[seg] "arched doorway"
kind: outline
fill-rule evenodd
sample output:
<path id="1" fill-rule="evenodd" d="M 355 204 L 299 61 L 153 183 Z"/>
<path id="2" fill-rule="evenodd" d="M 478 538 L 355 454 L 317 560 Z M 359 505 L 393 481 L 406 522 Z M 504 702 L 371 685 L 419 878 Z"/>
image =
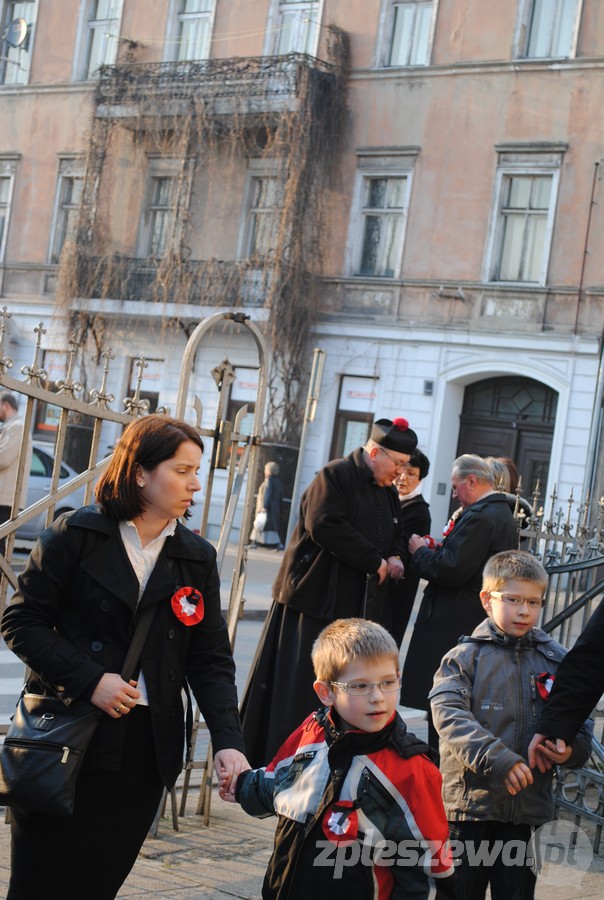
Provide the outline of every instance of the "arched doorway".
<path id="1" fill-rule="evenodd" d="M 547 483 L 558 396 L 556 391 L 533 379 L 513 376 L 490 378 L 468 385 L 465 390 L 461 416 L 457 455 L 464 453 L 475 453 L 481 456 L 508 456 L 515 460 L 522 479 L 523 492 L 528 498 L 539 480 L 542 493 Z"/>

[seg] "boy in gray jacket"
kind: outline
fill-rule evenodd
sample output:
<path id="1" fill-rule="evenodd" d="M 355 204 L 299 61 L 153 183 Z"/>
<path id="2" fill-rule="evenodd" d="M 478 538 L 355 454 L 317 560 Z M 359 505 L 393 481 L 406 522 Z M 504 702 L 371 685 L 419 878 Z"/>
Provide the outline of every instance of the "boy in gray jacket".
<path id="1" fill-rule="evenodd" d="M 548 577 L 540 562 L 527 552 L 512 550 L 496 553 L 485 565 L 480 597 L 488 618 L 444 656 L 430 695 L 434 723 L 439 735 L 444 802 L 452 840 L 465 843 L 453 876 L 443 888 L 443 894 L 470 900 L 483 900 L 489 883 L 493 900 L 533 900 L 536 880 L 529 843 L 533 829 L 553 819 L 552 772 L 531 771 L 526 761 L 528 745 L 546 702 L 556 671 L 567 650 L 536 626 L 544 600 Z M 579 767 L 587 760 L 591 745 L 590 728 L 585 724 L 563 753 L 556 753 L 555 742 L 547 742 L 549 759 L 555 764 Z M 514 854 L 506 853 L 506 843 L 514 841 Z M 523 860 L 519 861 L 519 847 L 526 847 Z"/>

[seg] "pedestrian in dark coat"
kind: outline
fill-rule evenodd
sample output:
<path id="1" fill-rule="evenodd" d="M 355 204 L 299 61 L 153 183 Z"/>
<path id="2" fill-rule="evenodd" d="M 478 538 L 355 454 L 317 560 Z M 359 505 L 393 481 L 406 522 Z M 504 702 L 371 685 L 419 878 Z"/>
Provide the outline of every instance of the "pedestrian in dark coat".
<path id="1" fill-rule="evenodd" d="M 284 495 L 283 483 L 279 476 L 279 466 L 275 461 L 269 461 L 264 468 L 264 479 L 258 490 L 255 513 L 257 518 L 260 513 L 264 513 L 266 518 L 263 528 L 257 528 L 255 523 L 250 536 L 251 545 L 274 546 L 283 550 L 283 545 L 280 532 L 281 507 Z"/>
<path id="2" fill-rule="evenodd" d="M 429 471 L 429 460 L 421 451 L 416 450 L 399 475 L 395 483 L 400 501 L 400 516 L 403 533 L 408 540 L 412 534 L 429 535 L 431 526 L 431 517 L 428 504 L 421 493 L 421 485 Z M 407 566 L 404 577 L 400 582 L 390 582 L 388 589 L 388 601 L 390 609 L 390 624 L 389 629 L 400 649 L 417 595 L 420 577 L 418 573 Z"/>
<path id="3" fill-rule="evenodd" d="M 27 684 L 31 691 L 57 696 L 67 703 L 75 699 L 87 699 L 103 712 L 78 780 L 72 818 L 40 814 L 22 809 L 12 811 L 12 866 L 8 900 L 83 898 L 90 900 L 112 900 L 127 876 L 152 823 L 164 788 L 172 787 L 182 767 L 185 731 L 182 689 L 190 685 L 211 733 L 218 774 L 247 769 L 238 715 L 233 662 L 226 625 L 222 617 L 214 547 L 177 521 L 186 514 L 200 485 L 197 476 L 203 445 L 198 432 L 186 423 L 163 416 L 148 416 L 128 425 L 96 490 L 99 507 L 87 507 L 58 519 L 39 539 L 2 620 L 2 633 L 7 644 L 32 671 Z M 139 612 L 149 605 L 156 607 L 136 680 L 126 683 L 120 675 Z"/>
<path id="4" fill-rule="evenodd" d="M 422 535 L 413 535 L 409 541 L 410 565 L 427 583 L 404 664 L 401 698 L 402 705 L 429 711 L 428 695 L 436 672 L 445 653 L 455 645 L 462 634 L 470 634 L 486 616 L 480 600 L 483 569 L 488 559 L 500 551 L 518 548 L 518 528 L 505 495 L 494 491 L 492 467 L 480 457 L 466 453 L 454 461 L 451 477 L 454 498 L 459 500 L 463 510 L 453 529 L 435 549 L 428 549 Z M 429 744 L 438 751 L 438 739 L 429 716 Z"/>
<path id="5" fill-rule="evenodd" d="M 387 578 L 402 578 L 407 551 L 400 524 L 398 497 L 392 483 L 418 441 L 405 419 L 376 421 L 367 444 L 344 459 L 331 461 L 318 473 L 302 496 L 298 523 L 287 548 L 273 588 L 273 603 L 263 630 L 242 703 L 242 721 L 247 753 L 254 768 L 268 763 L 288 736 L 315 707 L 311 653 L 313 642 L 326 624 L 338 618 L 365 617 L 383 624 L 385 596 L 382 587 Z"/>

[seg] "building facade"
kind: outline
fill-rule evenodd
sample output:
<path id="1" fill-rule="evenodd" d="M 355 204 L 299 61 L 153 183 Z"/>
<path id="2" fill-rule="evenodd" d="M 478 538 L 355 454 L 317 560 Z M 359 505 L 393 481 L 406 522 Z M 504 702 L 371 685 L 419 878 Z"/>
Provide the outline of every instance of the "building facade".
<path id="1" fill-rule="evenodd" d="M 110 389 L 117 398 L 128 395 L 138 354 L 148 359 L 143 388 L 152 405 L 173 405 L 184 344 L 196 321 L 224 306 L 244 311 L 265 329 L 274 361 L 267 435 L 286 444 L 299 442 L 312 347 L 325 349 L 325 367 L 316 417 L 307 430 L 300 479 L 303 487 L 326 461 L 361 444 L 374 417 L 405 415 L 432 463 L 427 489 L 436 530 L 448 517 L 450 463 L 460 451 L 513 456 L 519 465 L 527 494 L 539 480 L 543 495 L 601 495 L 602 336 L 604 325 L 603 182 L 604 10 L 598 0 L 523 0 L 486 4 L 481 0 L 74 0 L 1 2 L 0 90 L 0 290 L 10 313 L 14 366 L 30 362 L 35 324 L 46 321 L 46 368 L 59 377 L 66 336 L 77 329 L 89 350 L 110 344 L 116 356 Z M 227 355 L 236 370 L 231 409 L 253 397 L 255 350 L 236 329 L 218 332 L 197 358 L 194 388 L 204 400 L 204 424 L 212 425 L 217 399 L 210 368 Z M 52 436 L 52 411 L 40 410 L 35 428 Z"/>

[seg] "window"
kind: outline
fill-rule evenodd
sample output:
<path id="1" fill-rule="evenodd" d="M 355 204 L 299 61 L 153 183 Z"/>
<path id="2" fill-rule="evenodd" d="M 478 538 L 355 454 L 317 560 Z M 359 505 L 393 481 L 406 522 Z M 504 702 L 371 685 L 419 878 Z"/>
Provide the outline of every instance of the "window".
<path id="1" fill-rule="evenodd" d="M 340 388 L 340 392 L 330 452 L 331 459 L 344 457 L 359 447 L 364 445 L 369 437 L 374 418 L 374 410 L 378 383 L 376 379 L 366 377 L 348 376 L 342 376 Z"/>
<path id="2" fill-rule="evenodd" d="M 574 55 L 582 0 L 524 0 L 519 7 L 519 55 L 529 58 L 566 58 Z"/>
<path id="3" fill-rule="evenodd" d="M 275 53 L 280 55 L 295 52 L 316 55 L 318 42 L 321 10 L 322 3 L 318 0 L 280 0 L 278 13 L 279 19 L 276 34 Z"/>
<path id="4" fill-rule="evenodd" d="M 26 84 L 29 79 L 31 57 L 33 28 L 36 16 L 37 3 L 30 0 L 30 2 L 6 2 L 2 7 L 2 16 L 0 24 L 0 33 L 2 37 L 0 44 L 0 84 L 15 85 Z"/>
<path id="5" fill-rule="evenodd" d="M 143 216 L 140 256 L 161 257 L 165 252 L 173 237 L 176 189 L 177 179 L 172 175 L 152 175 L 148 187 L 148 201 Z"/>
<path id="6" fill-rule="evenodd" d="M 122 6 L 122 0 L 93 0 L 89 7 L 89 16 L 87 26 L 87 46 L 85 76 L 89 79 L 94 77 L 100 66 L 114 64 L 117 56 L 118 44 Z"/>
<path id="7" fill-rule="evenodd" d="M 65 159 L 60 162 L 53 227 L 51 235 L 51 243 L 50 262 L 55 263 L 59 262 L 61 252 L 66 242 L 74 239 L 76 230 L 83 186 L 84 183 L 82 165 L 79 160 Z"/>
<path id="8" fill-rule="evenodd" d="M 0 157 L 0 262 L 4 261 L 13 191 L 14 175 L 16 168 L 16 158 L 4 158 Z"/>
<path id="9" fill-rule="evenodd" d="M 433 2 L 392 2 L 390 32 L 391 36 L 386 66 L 401 66 L 428 65 L 429 61 L 434 6 Z"/>
<path id="10" fill-rule="evenodd" d="M 177 51 L 176 58 L 180 61 L 208 59 L 209 51 L 214 5 L 214 0 L 181 0 L 178 21 Z"/>
<path id="11" fill-rule="evenodd" d="M 276 249 L 280 217 L 281 181 L 275 176 L 261 177 L 253 176 L 252 181 L 251 202 L 249 212 L 248 239 L 248 256 L 256 255 L 267 256 Z"/>
<path id="12" fill-rule="evenodd" d="M 492 234 L 488 280 L 543 285 L 546 281 L 557 190 L 562 154 L 562 150 L 546 153 L 510 150 L 509 152 L 500 152 L 500 165 L 497 176 L 497 206 Z"/>

